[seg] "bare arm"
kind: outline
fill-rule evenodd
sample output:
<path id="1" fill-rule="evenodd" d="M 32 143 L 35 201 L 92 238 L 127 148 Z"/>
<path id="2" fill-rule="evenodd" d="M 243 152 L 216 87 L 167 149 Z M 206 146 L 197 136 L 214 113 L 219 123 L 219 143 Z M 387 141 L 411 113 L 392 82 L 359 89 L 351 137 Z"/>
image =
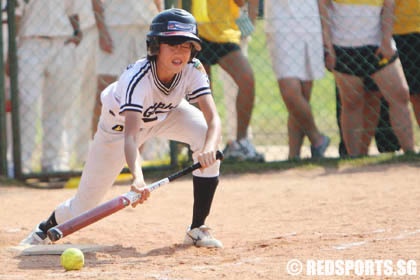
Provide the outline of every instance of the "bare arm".
<path id="1" fill-rule="evenodd" d="M 162 5 L 162 1 L 160 0 L 154 0 L 155 5 L 158 11 L 161 12 L 163 9 Z"/>
<path id="2" fill-rule="evenodd" d="M 131 206 L 135 207 L 138 203 L 142 203 L 149 196 L 149 192 L 145 192 L 141 190 L 145 185 L 143 174 L 140 162 L 141 162 L 139 151 L 137 143 L 138 143 L 138 133 L 140 129 L 141 119 L 141 114 L 137 112 L 132 111 L 128 111 L 124 113 L 125 118 L 124 137 L 124 150 L 126 161 L 131 173 L 132 173 L 133 179 L 131 186 L 132 190 L 142 193 L 142 199 L 136 203 Z"/>
<path id="3" fill-rule="evenodd" d="M 16 30 L 16 34 L 19 35 L 21 20 L 22 20 L 22 16 L 16 15 L 15 18 Z"/>
<path id="4" fill-rule="evenodd" d="M 73 36 L 71 36 L 64 44 L 73 43 L 77 46 L 81 41 L 83 37 L 82 30 L 81 32 L 80 25 L 80 20 L 78 15 L 76 14 L 69 16 L 69 19 L 74 31 Z"/>
<path id="5" fill-rule="evenodd" d="M 249 0 L 248 14 L 250 19 L 254 25 L 255 27 L 256 21 L 256 20 L 258 13 L 259 0 Z"/>
<path id="6" fill-rule="evenodd" d="M 392 38 L 394 18 L 395 4 L 395 0 L 385 0 L 383 6 L 381 14 L 381 25 L 382 37 L 381 44 L 376 54 L 382 55 L 386 59 L 390 59 L 394 55 L 395 51 L 392 47 Z"/>
<path id="7" fill-rule="evenodd" d="M 135 181 L 136 179 L 143 180 L 143 174 L 141 168 L 139 164 L 139 157 L 140 157 L 137 144 L 138 143 L 137 139 L 140 128 L 141 118 L 141 114 L 137 112 L 132 111 L 128 111 L 124 113 L 125 118 L 124 137 L 124 150 L 126 161 Z"/>
<path id="8" fill-rule="evenodd" d="M 318 0 L 318 4 L 319 8 L 320 16 L 322 31 L 323 44 L 324 48 L 325 60 L 325 65 L 328 70 L 331 71 L 334 69 L 336 61 L 334 48 L 333 47 L 331 36 L 330 23 L 328 9 L 331 4 L 331 0 Z"/>
<path id="9" fill-rule="evenodd" d="M 107 27 L 105 23 L 104 9 L 102 0 L 91 0 L 92 4 L 93 11 L 95 18 L 95 20 L 99 35 L 99 43 L 101 50 L 102 50 L 107 53 L 112 53 L 113 47 L 113 43 Z"/>
<path id="10" fill-rule="evenodd" d="M 244 6 L 246 1 L 244 0 L 234 0 L 235 3 L 240 7 Z"/>
<path id="11" fill-rule="evenodd" d="M 215 104 L 212 96 L 210 94 L 201 96 L 198 100 L 198 105 L 202 112 L 205 118 L 208 128 L 205 142 L 203 148 L 200 152 L 198 156 L 198 160 L 204 168 L 213 164 L 216 160 L 216 154 L 219 144 L 221 140 L 221 121 Z"/>

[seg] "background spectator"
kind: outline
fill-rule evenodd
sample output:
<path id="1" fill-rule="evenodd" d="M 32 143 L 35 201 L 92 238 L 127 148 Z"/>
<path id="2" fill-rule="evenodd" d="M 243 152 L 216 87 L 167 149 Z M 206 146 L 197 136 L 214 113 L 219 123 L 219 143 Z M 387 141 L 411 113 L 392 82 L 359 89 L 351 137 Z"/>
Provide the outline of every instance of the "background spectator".
<path id="1" fill-rule="evenodd" d="M 340 96 L 342 104 L 341 123 L 345 145 L 350 156 L 360 156 L 362 152 L 363 110 L 363 78 L 368 76 L 372 78 L 378 86 L 381 92 L 390 105 L 390 115 L 393 128 L 404 151 L 409 152 L 414 151 L 414 142 L 410 114 L 408 107 L 409 98 L 407 85 L 399 58 L 392 41 L 393 7 L 393 1 L 386 0 L 379 6 L 377 1 L 372 1 L 364 5 L 343 3 L 329 0 L 320 0 L 320 5 L 324 34 L 324 44 L 327 54 L 326 62 L 329 69 L 334 69 L 334 75 L 340 91 Z"/>
<path id="2" fill-rule="evenodd" d="M 396 0 L 394 32 L 394 37 L 408 84 L 410 92 L 410 96 L 418 126 L 420 126 L 420 2 L 417 0 Z"/>
<path id="3" fill-rule="evenodd" d="M 227 141 L 232 142 L 236 140 L 237 122 L 236 102 L 238 91 L 238 87 L 233 79 L 227 72 L 220 68 L 218 72 L 223 86 L 223 90 L 227 119 L 232 120 L 226 123 L 227 135 Z M 256 21 L 258 6 L 258 0 L 250 0 L 245 5 L 240 8 L 240 16 L 236 21 L 241 32 L 240 46 L 243 53 L 248 58 L 248 46 L 251 39 L 251 34 L 254 32 Z M 251 127 L 248 127 L 248 136 L 246 137 L 252 138 Z M 242 24 L 244 28 L 240 28 Z"/>
<path id="4" fill-rule="evenodd" d="M 70 145 L 72 152 L 72 160 L 76 163 L 83 164 L 86 158 L 91 137 L 90 133 L 91 129 L 89 120 L 92 119 L 96 90 L 96 61 L 98 45 L 98 31 L 102 37 L 110 38 L 106 28 L 102 28 L 104 19 L 102 1 L 100 0 L 74 0 L 74 8 L 78 13 L 80 24 L 80 28 L 83 38 L 75 50 L 76 64 L 74 71 L 78 74 L 75 78 L 74 83 L 78 91 L 76 97 L 72 102 L 70 110 L 71 114 L 67 119 L 72 130 L 69 134 Z"/>
<path id="5" fill-rule="evenodd" d="M 271 56 L 273 67 L 281 94 L 289 114 L 288 119 L 289 159 L 299 159 L 304 137 L 308 136 L 311 143 L 311 150 L 312 158 L 323 157 L 330 141 L 328 137 L 320 133 L 315 123 L 310 104 L 310 98 L 314 79 L 321 79 L 324 75 L 324 68 L 321 25 L 317 0 L 296 0 L 292 1 L 284 0 L 265 0 L 265 8 L 267 45 Z"/>
<path id="6" fill-rule="evenodd" d="M 239 90 L 236 99 L 237 123 L 236 140 L 227 144 L 224 150 L 226 159 L 258 161 L 264 161 L 264 156 L 257 152 L 247 135 L 251 119 L 255 96 L 255 85 L 254 74 L 250 64 L 240 48 L 240 38 L 241 34 L 235 20 L 239 17 L 239 7 L 244 5 L 245 1 L 237 0 L 222 1 L 214 0 L 208 0 L 204 3 L 201 1 L 192 1 L 192 11 L 199 25 L 199 35 L 202 40 L 202 50 L 197 56 L 203 64 L 210 78 L 211 78 L 211 66 L 217 64 L 229 74 L 238 86 Z M 198 10 L 195 5 L 201 5 Z"/>
<path id="7" fill-rule="evenodd" d="M 35 0 L 31 1 L 19 1 L 17 6 L 18 46 L 19 99 L 21 146 L 23 173 L 29 173 L 39 166 L 34 157 L 37 139 L 42 138 L 41 162 L 42 170 L 48 172 L 69 170 L 68 128 L 65 119 L 67 111 L 77 94 L 71 77 L 74 73 L 74 50 L 82 38 L 80 33 L 78 17 L 72 7 L 73 1 L 51 0 Z M 45 10 L 49 11 L 48 17 L 44 15 Z"/>

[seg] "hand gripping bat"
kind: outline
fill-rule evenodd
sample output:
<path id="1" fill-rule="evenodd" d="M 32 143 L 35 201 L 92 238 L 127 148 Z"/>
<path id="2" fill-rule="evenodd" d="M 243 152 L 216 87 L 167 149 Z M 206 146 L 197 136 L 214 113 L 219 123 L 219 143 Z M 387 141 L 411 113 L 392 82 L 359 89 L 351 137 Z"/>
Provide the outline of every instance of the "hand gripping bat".
<path id="1" fill-rule="evenodd" d="M 64 237 L 100 220 L 132 204 L 141 198 L 141 194 L 133 191 L 129 191 L 121 195 L 99 205 L 67 221 L 48 230 L 47 235 L 52 242 L 57 241 Z M 201 168 L 200 163 L 196 163 L 177 172 L 172 174 L 165 178 L 150 184 L 145 187 L 147 189 L 151 192 L 156 189 L 197 169 Z M 217 150 L 216 159 L 223 160 L 223 153 Z"/>

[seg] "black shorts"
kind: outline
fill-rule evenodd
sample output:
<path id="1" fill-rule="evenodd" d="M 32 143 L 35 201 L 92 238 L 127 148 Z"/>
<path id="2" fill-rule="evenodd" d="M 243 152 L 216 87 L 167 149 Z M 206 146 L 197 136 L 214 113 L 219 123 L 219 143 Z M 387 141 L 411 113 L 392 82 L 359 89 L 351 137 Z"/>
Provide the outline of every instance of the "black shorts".
<path id="1" fill-rule="evenodd" d="M 363 79 L 364 89 L 367 91 L 379 91 L 379 89 L 377 85 L 374 80 L 370 77 L 366 77 Z"/>
<path id="2" fill-rule="evenodd" d="M 377 46 L 348 47 L 343 47 L 334 45 L 334 47 L 336 54 L 336 65 L 334 69 L 338 72 L 364 78 L 370 76 L 394 61 L 399 57 L 397 51 L 394 56 L 390 60 L 386 62 L 381 61 L 382 58 L 376 55 L 375 53 L 378 48 Z"/>
<path id="3" fill-rule="evenodd" d="M 218 63 L 219 59 L 230 53 L 234 51 L 240 50 L 240 46 L 238 44 L 234 43 L 218 43 L 210 42 L 202 38 L 201 37 L 202 43 L 201 42 L 202 48 L 202 50 L 198 53 L 197 57 L 203 64 L 208 65 L 213 65 Z"/>
<path id="4" fill-rule="evenodd" d="M 395 35 L 394 38 L 396 42 L 400 58 L 409 87 L 410 91 L 410 94 L 420 94 L 420 33 L 410 33 L 412 34 L 399 35 Z"/>

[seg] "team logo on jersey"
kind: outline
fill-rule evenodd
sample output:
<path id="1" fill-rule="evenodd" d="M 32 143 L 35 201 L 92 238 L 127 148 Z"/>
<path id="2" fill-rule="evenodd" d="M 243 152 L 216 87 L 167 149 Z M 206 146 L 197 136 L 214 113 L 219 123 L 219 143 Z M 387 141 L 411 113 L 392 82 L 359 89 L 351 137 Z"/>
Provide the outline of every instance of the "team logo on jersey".
<path id="1" fill-rule="evenodd" d="M 148 119 L 150 119 L 152 115 L 162 113 L 166 113 L 176 107 L 171 103 L 167 104 L 160 102 L 158 103 L 156 103 L 144 110 L 143 116 Z"/>
<path id="2" fill-rule="evenodd" d="M 116 125 L 112 127 L 112 130 L 120 132 L 122 132 L 124 128 L 124 126 L 120 125 Z"/>

